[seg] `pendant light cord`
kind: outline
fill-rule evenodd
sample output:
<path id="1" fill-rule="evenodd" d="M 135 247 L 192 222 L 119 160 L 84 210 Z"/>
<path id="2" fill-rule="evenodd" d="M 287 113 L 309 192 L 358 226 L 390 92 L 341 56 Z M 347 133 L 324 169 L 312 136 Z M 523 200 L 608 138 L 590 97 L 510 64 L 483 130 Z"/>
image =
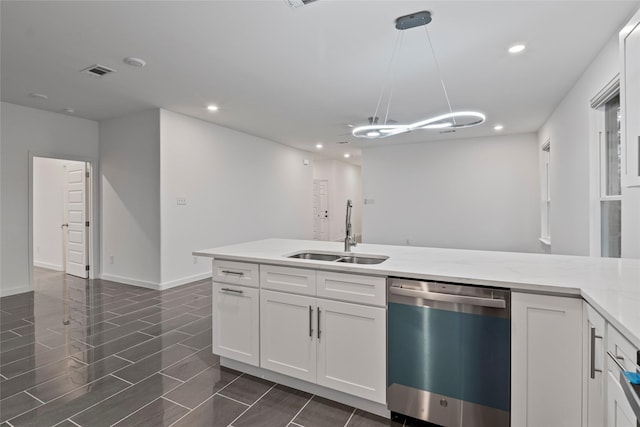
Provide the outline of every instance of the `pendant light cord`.
<path id="1" fill-rule="evenodd" d="M 440 68 L 436 56 L 427 26 L 424 26 L 427 38 L 434 61 L 443 90 L 445 98 L 449 108 L 451 115 L 453 112 L 449 97 L 447 92 Z M 455 125 L 455 118 L 452 119 Z"/>
<path id="2" fill-rule="evenodd" d="M 390 93 L 388 101 L 384 124 L 386 124 L 388 116 L 391 100 L 392 89 L 391 74 L 394 61 L 398 50 L 403 38 L 403 33 L 400 31 L 397 36 L 393 51 L 388 66 L 385 78 L 386 82 L 390 82 Z M 369 124 L 375 124 L 376 119 L 378 114 L 384 93 L 385 86 L 384 82 L 381 88 L 375 111 L 372 117 L 372 123 Z"/>

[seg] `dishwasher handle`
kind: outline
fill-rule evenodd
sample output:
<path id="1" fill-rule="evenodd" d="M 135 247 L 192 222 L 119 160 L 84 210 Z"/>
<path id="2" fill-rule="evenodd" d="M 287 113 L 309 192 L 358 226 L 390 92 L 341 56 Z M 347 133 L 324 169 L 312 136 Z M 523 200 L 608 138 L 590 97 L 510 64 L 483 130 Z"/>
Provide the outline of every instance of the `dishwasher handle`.
<path id="1" fill-rule="evenodd" d="M 503 299 L 498 299 L 449 294 L 404 288 L 399 286 L 391 285 L 389 288 L 389 292 L 396 295 L 409 297 L 420 298 L 426 300 L 470 305 L 495 308 L 503 309 L 506 308 L 506 301 Z"/>

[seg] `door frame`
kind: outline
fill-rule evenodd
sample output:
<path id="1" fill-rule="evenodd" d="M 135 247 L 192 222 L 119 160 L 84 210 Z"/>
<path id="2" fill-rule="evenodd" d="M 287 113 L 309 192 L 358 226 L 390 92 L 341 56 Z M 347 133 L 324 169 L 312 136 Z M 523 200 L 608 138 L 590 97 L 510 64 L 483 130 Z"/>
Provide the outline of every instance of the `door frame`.
<path id="1" fill-rule="evenodd" d="M 89 278 L 90 280 L 98 277 L 96 264 L 97 256 L 95 248 L 96 238 L 96 232 L 99 219 L 98 210 L 98 195 L 97 186 L 98 182 L 96 178 L 97 168 L 97 159 L 89 157 L 70 155 L 65 155 L 54 153 L 45 153 L 30 150 L 28 153 L 28 251 L 28 279 L 30 288 L 33 289 L 33 187 L 34 157 L 73 161 L 86 162 L 90 173 L 86 191 L 88 192 L 87 203 L 87 207 L 89 222 L 89 229 L 87 230 L 88 242 L 88 248 Z"/>

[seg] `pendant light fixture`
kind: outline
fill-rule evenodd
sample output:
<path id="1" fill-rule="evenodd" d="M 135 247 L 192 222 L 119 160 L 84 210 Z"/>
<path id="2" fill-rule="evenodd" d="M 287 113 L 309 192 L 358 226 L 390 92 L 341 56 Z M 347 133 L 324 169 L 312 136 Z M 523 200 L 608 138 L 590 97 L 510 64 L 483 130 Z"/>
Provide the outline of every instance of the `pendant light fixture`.
<path id="1" fill-rule="evenodd" d="M 391 90 L 388 97 L 385 118 L 382 123 L 378 123 L 378 112 L 380 108 L 385 88 L 381 89 L 373 118 L 368 125 L 356 127 L 352 131 L 353 135 L 360 138 L 377 139 L 384 138 L 417 130 L 428 129 L 439 129 L 444 130 L 471 127 L 484 123 L 486 119 L 483 113 L 472 111 L 453 111 L 447 92 L 442 75 L 426 25 L 432 21 L 431 11 L 422 11 L 395 19 L 395 26 L 399 31 L 398 36 L 389 66 L 390 72 L 399 46 L 402 40 L 404 30 L 420 26 L 424 27 L 426 36 L 433 58 L 447 104 L 449 112 L 447 113 L 408 124 L 402 124 L 388 121 L 388 118 L 392 95 Z"/>

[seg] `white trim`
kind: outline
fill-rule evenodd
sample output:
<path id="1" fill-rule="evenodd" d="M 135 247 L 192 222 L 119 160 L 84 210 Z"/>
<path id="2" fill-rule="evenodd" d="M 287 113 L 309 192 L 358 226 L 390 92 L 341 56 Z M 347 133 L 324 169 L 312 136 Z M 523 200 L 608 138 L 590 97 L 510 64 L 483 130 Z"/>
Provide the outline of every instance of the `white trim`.
<path id="1" fill-rule="evenodd" d="M 210 271 L 205 273 L 202 273 L 166 282 L 163 282 L 159 285 L 162 290 L 171 288 L 185 284 L 205 279 L 209 278 L 213 275 Z"/>
<path id="2" fill-rule="evenodd" d="M 167 282 L 157 283 L 115 275 L 105 274 L 101 274 L 100 279 L 146 288 L 157 290 L 163 290 L 205 279 L 210 278 L 212 273 L 209 272 L 199 274 L 182 278 Z"/>
<path id="3" fill-rule="evenodd" d="M 99 277 L 97 270 L 97 257 L 94 250 L 94 243 L 97 236 L 99 221 L 99 202 L 98 197 L 99 191 L 94 191 L 100 181 L 95 178 L 98 171 L 98 159 L 93 157 L 77 156 L 69 154 L 48 153 L 28 150 L 28 231 L 27 235 L 28 243 L 28 290 L 33 290 L 33 268 L 34 264 L 33 249 L 33 189 L 34 157 L 57 159 L 63 160 L 85 162 L 89 165 L 90 175 L 90 184 L 87 193 L 91 191 L 90 198 L 87 208 L 91 212 L 89 232 L 89 279 L 93 279 Z"/>
<path id="4" fill-rule="evenodd" d="M 64 269 L 62 265 L 45 262 L 33 260 L 33 266 L 62 272 Z"/>
<path id="5" fill-rule="evenodd" d="M 101 279 L 120 283 L 130 285 L 151 289 L 158 290 L 162 290 L 160 284 L 155 283 L 141 280 L 124 277 L 113 275 L 105 274 L 101 274 Z"/>
<path id="6" fill-rule="evenodd" d="M 0 287 L 0 297 L 2 297 L 14 295 L 24 293 L 31 292 L 34 290 L 27 286 L 22 286 L 24 287 L 8 288 Z"/>

